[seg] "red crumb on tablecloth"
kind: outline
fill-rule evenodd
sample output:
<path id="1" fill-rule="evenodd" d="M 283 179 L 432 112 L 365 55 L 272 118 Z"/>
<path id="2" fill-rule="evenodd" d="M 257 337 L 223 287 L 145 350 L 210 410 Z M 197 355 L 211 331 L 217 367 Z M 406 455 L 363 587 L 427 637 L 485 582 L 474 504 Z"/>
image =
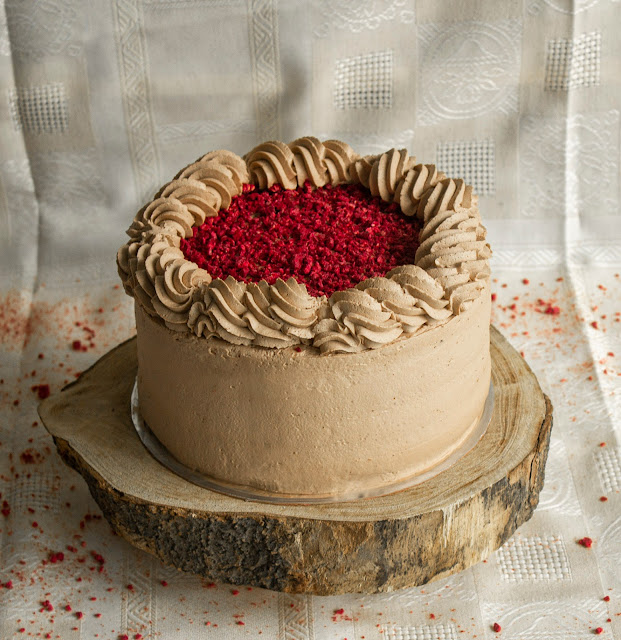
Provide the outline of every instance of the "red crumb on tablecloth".
<path id="1" fill-rule="evenodd" d="M 166 587 L 168 586 L 168 584 L 166 580 L 162 580 L 161 582 L 161 586 Z"/>
<path id="2" fill-rule="evenodd" d="M 20 462 L 23 464 L 38 464 L 42 462 L 45 458 L 41 453 L 34 449 L 30 448 L 23 451 L 20 455 Z"/>
<path id="3" fill-rule="evenodd" d="M 605 496 L 602 496 L 598 499 L 602 502 L 607 502 L 608 500 L 609 499 Z"/>
<path id="4" fill-rule="evenodd" d="M 291 276 L 306 285 L 311 296 L 330 295 L 335 291 L 349 288 L 365 278 L 381 276 L 398 265 L 414 264 L 420 226 L 417 217 L 405 217 L 396 203 L 386 203 L 359 185 L 353 184 L 313 189 L 308 182 L 303 187 L 293 190 L 284 190 L 278 184 L 266 191 L 256 191 L 252 185 L 248 192 L 233 198 L 229 209 L 207 219 L 202 226 L 194 229 L 194 237 L 181 241 L 181 248 L 186 258 L 206 270 L 215 278 L 225 278 L 230 275 L 243 282 L 265 280 L 272 285 L 278 277 L 286 280 Z"/>
<path id="5" fill-rule="evenodd" d="M 523 278 L 522 282 L 524 285 L 528 285 L 530 283 L 529 279 L 525 278 Z"/>
<path id="6" fill-rule="evenodd" d="M 598 627 L 593 630 L 593 633 L 598 635 L 603 633 L 603 631 L 604 631 L 602 627 Z"/>
<path id="7" fill-rule="evenodd" d="M 593 540 L 589 537 L 585 537 L 583 538 L 578 540 L 577 543 L 582 546 L 586 548 L 590 548 L 593 544 Z"/>
<path id="8" fill-rule="evenodd" d="M 40 384 L 36 385 L 33 385 L 31 388 L 32 391 L 37 393 L 38 399 L 45 399 L 50 396 L 50 392 L 51 393 L 49 384 Z"/>
<path id="9" fill-rule="evenodd" d="M 610 601 L 610 597 L 611 596 L 607 595 L 603 597 L 603 601 L 608 602 Z"/>
<path id="10" fill-rule="evenodd" d="M 492 630 L 497 633 L 501 631 L 502 629 L 502 627 L 496 622 L 495 622 L 492 627 Z"/>
<path id="11" fill-rule="evenodd" d="M 231 594 L 235 596 L 239 594 L 240 593 L 239 590 L 235 589 L 233 590 L 231 590 Z"/>

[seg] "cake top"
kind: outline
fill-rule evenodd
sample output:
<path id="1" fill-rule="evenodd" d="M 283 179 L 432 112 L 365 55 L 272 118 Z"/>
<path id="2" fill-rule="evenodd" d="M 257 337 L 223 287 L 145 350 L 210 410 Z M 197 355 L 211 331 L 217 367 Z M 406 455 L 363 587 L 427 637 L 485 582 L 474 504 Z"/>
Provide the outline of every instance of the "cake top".
<path id="1" fill-rule="evenodd" d="M 317 297 L 353 287 L 367 278 L 381 276 L 396 266 L 414 263 L 420 225 L 417 218 L 404 216 L 396 203 L 388 203 L 357 184 L 328 185 L 313 189 L 308 181 L 302 187 L 286 190 L 276 184 L 261 192 L 251 185 L 241 194 L 234 197 L 227 211 L 221 211 L 217 217 L 208 217 L 191 238 L 181 240 L 180 248 L 186 258 L 208 272 L 211 276 L 224 279 L 229 275 L 244 283 L 264 281 L 271 285 L 278 279 L 287 280 L 292 277 L 307 288 L 310 295 Z"/>
<path id="2" fill-rule="evenodd" d="M 432 165 L 419 164 L 403 149 L 361 158 L 344 142 L 306 137 L 290 143 L 264 142 L 242 158 L 229 151 L 212 151 L 184 169 L 138 212 L 128 232 L 130 239 L 118 252 L 117 263 L 125 289 L 145 311 L 171 329 L 240 344 L 277 348 L 305 345 L 322 353 L 357 352 L 415 335 L 466 311 L 474 299 L 488 292 L 490 250 L 471 187 L 462 180 L 447 178 Z"/>

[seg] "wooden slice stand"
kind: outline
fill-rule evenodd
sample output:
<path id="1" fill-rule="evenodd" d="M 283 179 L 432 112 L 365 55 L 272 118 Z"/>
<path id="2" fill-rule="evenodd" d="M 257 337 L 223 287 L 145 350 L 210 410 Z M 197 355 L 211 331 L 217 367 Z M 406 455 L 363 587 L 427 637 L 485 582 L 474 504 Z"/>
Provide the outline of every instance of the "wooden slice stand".
<path id="1" fill-rule="evenodd" d="M 491 424 L 479 443 L 451 468 L 417 486 L 390 495 L 345 503 L 302 505 L 274 505 L 241 500 L 204 489 L 184 480 L 159 464 L 146 450 L 135 432 L 130 416 L 130 397 L 137 370 L 135 339 L 129 340 L 109 352 L 72 384 L 40 404 L 39 413 L 65 462 L 83 475 L 92 494 L 115 531 L 136 546 L 158 557 L 166 564 L 215 580 L 293 593 L 327 595 L 351 592 L 382 592 L 419 585 L 458 572 L 487 557 L 513 534 L 516 528 L 531 517 L 542 488 L 552 422 L 552 407 L 526 363 L 493 326 L 491 344 L 495 404 Z"/>

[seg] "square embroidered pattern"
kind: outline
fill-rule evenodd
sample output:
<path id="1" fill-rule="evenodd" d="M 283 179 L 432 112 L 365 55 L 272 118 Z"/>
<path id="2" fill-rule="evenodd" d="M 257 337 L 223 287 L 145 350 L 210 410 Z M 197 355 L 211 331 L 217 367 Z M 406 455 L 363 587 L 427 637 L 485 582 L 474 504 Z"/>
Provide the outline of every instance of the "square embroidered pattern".
<path id="1" fill-rule="evenodd" d="M 548 41 L 546 61 L 545 90 L 550 91 L 564 91 L 581 87 L 588 87 L 600 85 L 601 33 L 595 32 L 585 33 L 574 39 L 556 39 Z"/>
<path id="2" fill-rule="evenodd" d="M 564 544 L 561 538 L 554 536 L 548 536 L 544 538 L 536 536 L 521 538 L 513 538 L 499 549 L 496 555 L 500 568 L 503 580 L 511 582 L 534 581 L 554 581 L 571 579 L 571 571 Z"/>
<path id="3" fill-rule="evenodd" d="M 439 168 L 448 175 L 463 178 L 467 184 L 471 184 L 475 192 L 483 196 L 495 194 L 495 145 L 493 139 L 447 142 L 438 143 L 436 149 L 436 160 Z"/>
<path id="4" fill-rule="evenodd" d="M 59 82 L 27 87 L 17 87 L 10 90 L 9 97 L 9 103 L 11 116 L 15 130 L 31 134 L 63 134 L 68 128 L 68 113 L 66 92 L 64 84 Z"/>
<path id="5" fill-rule="evenodd" d="M 339 110 L 352 109 L 391 109 L 393 101 L 393 50 L 385 50 L 336 60 L 334 76 L 334 107 Z"/>
<path id="6" fill-rule="evenodd" d="M 621 491 L 621 455 L 618 449 L 612 448 L 603 448 L 594 454 L 596 467 L 603 490 L 607 493 L 611 493 Z"/>

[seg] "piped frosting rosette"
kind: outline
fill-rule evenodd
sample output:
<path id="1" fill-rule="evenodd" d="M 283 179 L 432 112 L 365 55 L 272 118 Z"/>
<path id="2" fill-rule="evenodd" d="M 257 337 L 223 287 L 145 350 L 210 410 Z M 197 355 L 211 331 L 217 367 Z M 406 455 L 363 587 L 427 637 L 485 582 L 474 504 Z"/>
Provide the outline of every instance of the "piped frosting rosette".
<path id="1" fill-rule="evenodd" d="M 397 340 L 406 339 L 467 311 L 470 305 L 488 288 L 490 250 L 472 189 L 461 180 L 447 178 L 432 165 L 417 164 L 405 149 L 392 149 L 380 155 L 360 157 L 348 144 L 337 140 L 321 141 L 309 135 L 287 144 L 277 141 L 262 143 L 242 158 L 224 149 L 208 153 L 178 173 L 136 215 L 127 233 L 130 240 L 117 251 L 117 267 L 124 287 L 149 315 L 161 321 L 172 330 L 192 333 L 199 338 L 217 338 L 233 344 L 275 348 L 303 345 L 322 354 L 351 353 L 380 348 Z M 242 193 L 247 182 L 263 190 L 277 184 L 292 190 L 308 181 L 313 188 L 357 182 L 385 201 L 397 203 L 406 216 L 416 216 L 423 223 L 414 265 L 399 266 L 381 277 L 368 278 L 349 290 L 335 292 L 330 298 L 310 296 L 305 286 L 292 278 L 269 285 L 266 281 L 243 283 L 232 277 L 212 279 L 208 273 L 185 258 L 180 248 L 181 239 L 193 236 L 193 229 L 229 206 L 233 197 Z"/>

